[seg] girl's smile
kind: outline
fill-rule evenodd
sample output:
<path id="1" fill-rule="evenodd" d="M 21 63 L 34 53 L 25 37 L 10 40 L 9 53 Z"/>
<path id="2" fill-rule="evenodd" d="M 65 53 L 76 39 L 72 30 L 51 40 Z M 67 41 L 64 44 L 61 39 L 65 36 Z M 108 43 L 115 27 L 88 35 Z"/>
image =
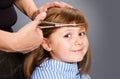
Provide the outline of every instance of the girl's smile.
<path id="1" fill-rule="evenodd" d="M 72 52 L 79 53 L 83 52 L 82 51 L 82 49 L 75 49 L 77 50 L 72 50 Z"/>

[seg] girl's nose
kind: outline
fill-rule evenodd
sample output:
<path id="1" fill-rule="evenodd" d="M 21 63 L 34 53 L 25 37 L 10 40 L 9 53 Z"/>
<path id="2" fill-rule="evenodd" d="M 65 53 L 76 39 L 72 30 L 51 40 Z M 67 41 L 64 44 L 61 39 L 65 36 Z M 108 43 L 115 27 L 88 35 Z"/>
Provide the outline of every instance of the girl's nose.
<path id="1" fill-rule="evenodd" d="M 83 44 L 83 40 L 79 37 L 75 38 L 75 42 L 74 40 L 75 45 L 79 45 Z"/>

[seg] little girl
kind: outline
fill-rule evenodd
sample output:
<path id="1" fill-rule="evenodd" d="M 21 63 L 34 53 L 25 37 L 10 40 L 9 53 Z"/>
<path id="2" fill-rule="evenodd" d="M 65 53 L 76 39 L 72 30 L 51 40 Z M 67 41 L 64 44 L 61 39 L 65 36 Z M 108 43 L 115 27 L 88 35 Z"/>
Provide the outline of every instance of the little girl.
<path id="1" fill-rule="evenodd" d="M 83 25 L 71 27 L 72 26 L 67 26 L 50 28 L 46 28 L 42 29 L 44 38 L 43 37 L 43 41 L 40 47 L 32 52 L 28 55 L 25 61 L 24 67 L 25 75 L 27 79 L 91 79 L 89 75 L 88 74 L 90 68 L 91 60 L 91 56 L 89 42 L 87 37 L 87 33 L 88 25 L 85 17 L 79 10 L 71 8 L 59 8 L 55 7 L 53 8 L 49 8 L 48 12 L 47 10 L 47 15 L 45 19 L 45 21 L 60 23 L 65 24 L 80 24 L 82 23 Z"/>

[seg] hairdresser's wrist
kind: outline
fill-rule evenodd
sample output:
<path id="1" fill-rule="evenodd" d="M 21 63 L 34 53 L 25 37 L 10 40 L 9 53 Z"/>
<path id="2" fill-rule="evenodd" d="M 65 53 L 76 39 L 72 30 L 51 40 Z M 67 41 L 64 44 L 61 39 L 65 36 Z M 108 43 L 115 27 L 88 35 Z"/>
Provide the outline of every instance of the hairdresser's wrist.
<path id="1" fill-rule="evenodd" d="M 17 39 L 16 38 L 18 37 L 14 37 L 17 35 L 14 33 L 12 33 L 4 31 L 0 31 L 1 34 L 0 35 L 1 35 L 0 40 L 0 50 L 3 51 L 13 53 L 18 51 L 17 48 L 19 44 L 17 44 Z"/>
<path id="2" fill-rule="evenodd" d="M 29 43 L 30 45 L 31 43 L 27 41 L 25 37 L 26 37 L 26 33 L 25 35 L 18 32 L 14 33 L 12 33 L 11 40 L 10 41 L 12 42 L 9 43 L 9 47 L 11 51 L 12 52 L 16 52 L 25 54 L 26 53 L 30 52 L 32 49 L 33 48 L 29 47 Z"/>
<path id="3" fill-rule="evenodd" d="M 7 48 L 9 48 L 5 51 L 10 52 L 20 52 L 22 50 L 19 49 L 21 44 L 22 43 L 18 43 L 21 42 L 17 39 L 19 39 L 19 37 L 17 33 L 11 33 L 9 37 L 9 41 L 7 41 Z"/>

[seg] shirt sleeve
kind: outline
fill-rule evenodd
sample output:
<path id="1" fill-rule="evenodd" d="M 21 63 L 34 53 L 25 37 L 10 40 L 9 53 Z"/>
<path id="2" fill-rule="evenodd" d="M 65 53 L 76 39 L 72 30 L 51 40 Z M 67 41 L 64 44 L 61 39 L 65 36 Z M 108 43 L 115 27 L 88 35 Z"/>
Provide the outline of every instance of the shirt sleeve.
<path id="1" fill-rule="evenodd" d="M 30 79 L 62 79 L 57 75 L 56 74 L 56 73 L 51 71 L 47 69 L 45 69 L 41 67 L 36 67 L 36 68 L 33 72 L 33 74 L 32 74 Z"/>
<path id="2" fill-rule="evenodd" d="M 86 74 L 84 74 L 83 76 L 82 74 L 82 79 L 91 79 L 90 75 Z"/>
<path id="3" fill-rule="evenodd" d="M 47 76 L 46 77 L 44 73 L 39 67 L 35 67 L 37 68 L 33 71 L 33 74 L 32 74 L 30 79 L 48 79 Z"/>

